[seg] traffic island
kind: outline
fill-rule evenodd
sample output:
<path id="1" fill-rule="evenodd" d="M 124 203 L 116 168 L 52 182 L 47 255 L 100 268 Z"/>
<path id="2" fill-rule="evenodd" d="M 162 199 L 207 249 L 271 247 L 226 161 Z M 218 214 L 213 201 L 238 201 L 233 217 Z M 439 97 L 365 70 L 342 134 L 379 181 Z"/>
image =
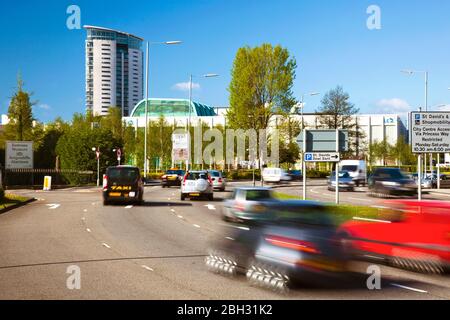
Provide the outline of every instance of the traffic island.
<path id="1" fill-rule="evenodd" d="M 2 214 L 14 209 L 18 208 L 32 202 L 36 200 L 37 199 L 33 198 L 24 197 L 12 194 L 6 194 L 3 199 L 0 203 L 0 214 Z"/>

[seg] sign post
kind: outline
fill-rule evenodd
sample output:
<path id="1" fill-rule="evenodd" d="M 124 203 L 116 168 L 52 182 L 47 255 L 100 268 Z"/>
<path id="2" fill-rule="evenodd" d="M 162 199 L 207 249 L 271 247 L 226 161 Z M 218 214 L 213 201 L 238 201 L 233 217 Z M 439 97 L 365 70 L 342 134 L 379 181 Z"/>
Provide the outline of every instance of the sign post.
<path id="1" fill-rule="evenodd" d="M 6 169 L 34 169 L 33 162 L 33 142 L 29 141 L 6 141 L 6 156 L 5 163 Z"/>
<path id="2" fill-rule="evenodd" d="M 332 162 L 336 163 L 336 203 L 339 204 L 339 175 L 338 164 L 340 161 L 340 152 L 348 151 L 348 130 L 338 130 L 304 130 L 297 138 L 297 142 L 302 152 L 303 194 L 303 200 L 306 200 L 307 195 L 306 188 L 307 175 L 306 172 L 306 163 L 311 162 Z"/>
<path id="3" fill-rule="evenodd" d="M 189 168 L 189 164 L 190 152 L 189 153 L 190 138 L 188 133 L 181 133 L 175 134 L 175 132 L 172 136 L 172 158 L 173 156 L 172 162 L 176 164 L 177 161 L 186 163 L 186 172 Z"/>
<path id="4" fill-rule="evenodd" d="M 429 153 L 431 154 L 450 153 L 450 112 L 412 112 L 410 115 L 411 130 L 410 131 L 410 138 L 413 153 L 418 154 L 418 197 L 419 201 L 422 200 L 422 182 L 421 163 L 423 154 Z"/>

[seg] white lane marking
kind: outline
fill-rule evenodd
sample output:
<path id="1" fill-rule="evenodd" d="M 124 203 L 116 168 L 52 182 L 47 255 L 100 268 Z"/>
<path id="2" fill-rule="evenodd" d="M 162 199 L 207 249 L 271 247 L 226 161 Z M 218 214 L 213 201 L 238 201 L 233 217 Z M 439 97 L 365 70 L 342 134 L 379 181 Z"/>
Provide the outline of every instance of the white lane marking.
<path id="1" fill-rule="evenodd" d="M 229 237 L 224 238 L 228 240 L 234 241 L 236 239 Z"/>
<path id="2" fill-rule="evenodd" d="M 205 205 L 205 207 L 206 207 L 210 210 L 216 210 L 216 209 L 215 205 L 207 204 L 209 205 Z"/>
<path id="3" fill-rule="evenodd" d="M 173 209 L 171 209 L 171 212 L 173 213 L 177 212 Z"/>
<path id="4" fill-rule="evenodd" d="M 133 208 L 133 205 L 129 205 L 125 207 L 125 209 L 129 209 Z"/>
<path id="5" fill-rule="evenodd" d="M 357 217 L 353 217 L 353 220 L 364 221 L 371 222 L 375 222 L 382 223 L 391 224 L 391 221 L 382 220 L 374 219 L 365 218 Z"/>
<path id="6" fill-rule="evenodd" d="M 361 201 L 368 202 L 372 202 L 372 200 L 368 199 L 357 198 L 349 197 L 350 200 Z"/>
<path id="7" fill-rule="evenodd" d="M 390 285 L 400 288 L 416 292 L 421 293 L 428 293 L 427 291 L 423 290 L 410 287 L 404 286 L 399 284 L 393 283 L 390 284 Z"/>
<path id="8" fill-rule="evenodd" d="M 111 249 L 111 247 L 106 243 L 102 243 L 103 246 L 109 249 Z"/>
<path id="9" fill-rule="evenodd" d="M 83 212 L 87 212 L 89 210 L 85 209 L 84 208 Z"/>
<path id="10" fill-rule="evenodd" d="M 169 202 L 171 199 L 172 198 L 168 198 Z"/>
<path id="11" fill-rule="evenodd" d="M 48 204 L 45 206 L 48 206 L 50 210 L 52 210 L 56 209 L 62 205 L 58 204 Z"/>
<path id="12" fill-rule="evenodd" d="M 145 265 L 142 265 L 141 267 L 149 271 L 153 271 L 152 272 L 155 270 Z"/>
<path id="13" fill-rule="evenodd" d="M 91 233 L 91 229 L 87 228 L 86 231 L 90 233 Z"/>
<path id="14" fill-rule="evenodd" d="M 41 198 L 37 198 L 37 201 L 45 201 L 45 199 Z"/>
<path id="15" fill-rule="evenodd" d="M 183 219 L 183 216 L 180 215 L 176 216 L 181 219 Z"/>
<path id="16" fill-rule="evenodd" d="M 84 217 L 82 217 L 81 220 L 84 221 L 87 219 Z"/>
<path id="17" fill-rule="evenodd" d="M 92 205 L 96 205 L 96 203 L 94 202 L 92 202 Z"/>
<path id="18" fill-rule="evenodd" d="M 195 224 L 192 225 L 197 228 L 201 228 L 199 225 Z"/>

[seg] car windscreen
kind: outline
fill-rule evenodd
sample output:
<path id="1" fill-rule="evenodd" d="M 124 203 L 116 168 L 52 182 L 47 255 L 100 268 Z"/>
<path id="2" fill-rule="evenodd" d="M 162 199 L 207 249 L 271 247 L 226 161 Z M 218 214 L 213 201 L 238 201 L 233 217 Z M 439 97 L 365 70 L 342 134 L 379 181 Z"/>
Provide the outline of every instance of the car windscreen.
<path id="1" fill-rule="evenodd" d="M 272 199 L 273 197 L 273 196 L 270 190 L 248 190 L 246 193 L 246 200 L 251 201 L 256 201 L 261 200 Z"/>
<path id="2" fill-rule="evenodd" d="M 182 175 L 183 173 L 183 171 L 179 170 L 168 170 L 166 173 L 166 174 L 171 175 Z"/>
<path id="3" fill-rule="evenodd" d="M 404 174 L 399 170 L 380 170 L 377 175 L 379 177 L 385 179 L 404 179 L 406 178 Z"/>
<path id="4" fill-rule="evenodd" d="M 358 170 L 358 167 L 355 165 L 345 165 L 340 168 L 344 171 L 354 172 Z"/>
<path id="5" fill-rule="evenodd" d="M 333 212 L 328 208 L 324 206 L 294 206 L 291 207 L 275 209 L 275 219 L 277 223 L 286 224 L 302 224 L 324 226 L 335 226 L 337 223 L 333 216 Z"/>
<path id="6" fill-rule="evenodd" d="M 189 173 L 186 178 L 186 180 L 189 180 L 194 181 L 200 179 L 208 180 L 208 175 L 206 173 L 202 173 L 194 172 L 193 173 Z"/>
<path id="7" fill-rule="evenodd" d="M 210 174 L 214 177 L 220 177 L 220 172 L 214 171 L 210 172 Z"/>
<path id="8" fill-rule="evenodd" d="M 350 174 L 347 172 L 340 172 L 339 174 L 339 178 L 350 178 Z M 336 176 L 336 174 L 334 171 L 331 176 L 334 177 Z"/>
<path id="9" fill-rule="evenodd" d="M 139 177 L 140 176 L 139 169 L 135 168 L 109 168 L 107 172 L 108 180 L 108 181 L 112 182 L 121 183 L 134 183 Z"/>

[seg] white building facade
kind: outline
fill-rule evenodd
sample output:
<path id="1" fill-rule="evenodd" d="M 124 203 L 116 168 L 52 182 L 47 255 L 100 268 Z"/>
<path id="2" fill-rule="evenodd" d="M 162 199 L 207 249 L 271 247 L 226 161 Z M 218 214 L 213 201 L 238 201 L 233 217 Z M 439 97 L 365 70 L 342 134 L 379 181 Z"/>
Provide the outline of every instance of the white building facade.
<path id="1" fill-rule="evenodd" d="M 83 26 L 87 30 L 86 51 L 86 109 L 96 115 L 106 115 L 108 112 L 108 108 L 112 106 L 121 108 L 123 117 L 128 116 L 136 104 L 143 99 L 143 54 L 142 47 L 143 39 L 127 33 L 105 28 L 92 26 Z"/>

